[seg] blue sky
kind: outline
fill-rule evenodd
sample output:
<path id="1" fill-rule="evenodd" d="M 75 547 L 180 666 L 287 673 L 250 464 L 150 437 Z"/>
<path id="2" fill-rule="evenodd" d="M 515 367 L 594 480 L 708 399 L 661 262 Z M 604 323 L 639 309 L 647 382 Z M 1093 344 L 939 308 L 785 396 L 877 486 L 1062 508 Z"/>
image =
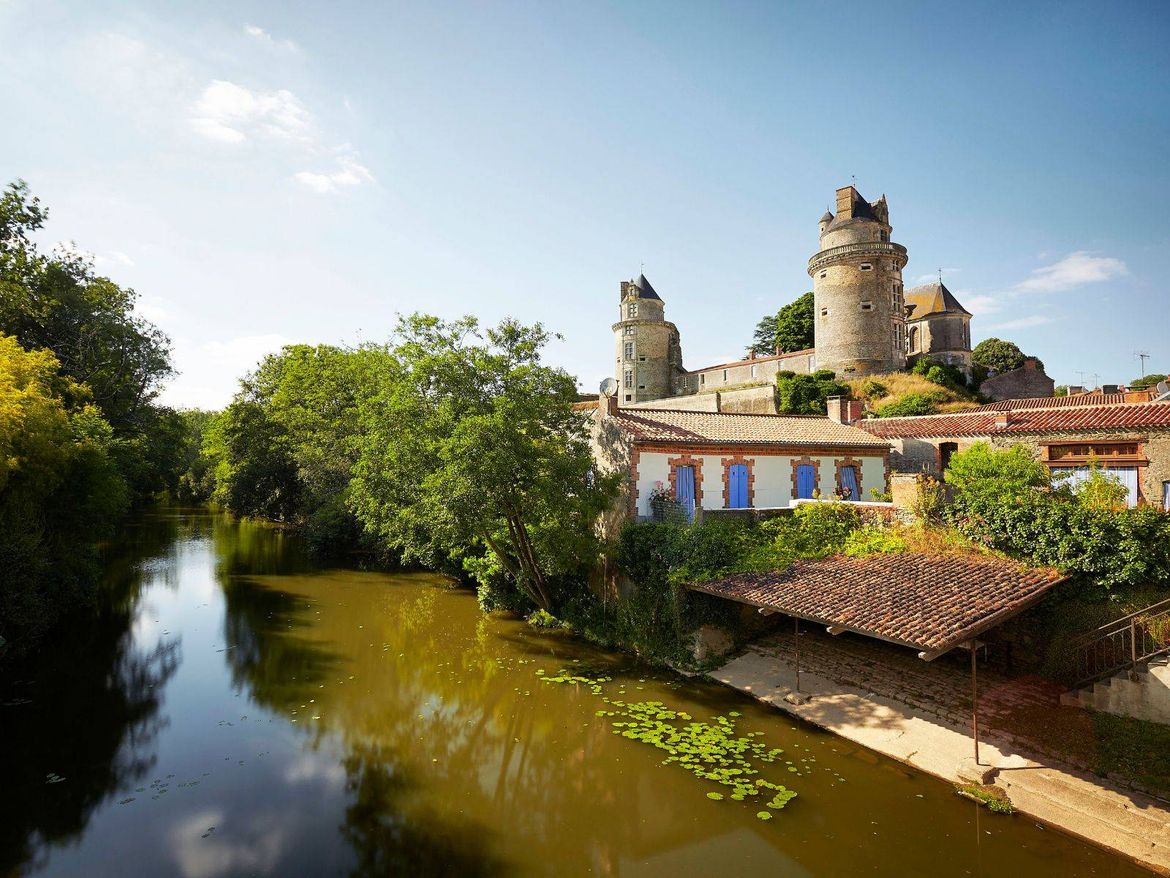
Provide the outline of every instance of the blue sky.
<path id="1" fill-rule="evenodd" d="M 947 284 L 973 313 L 972 337 L 1005 336 L 1043 359 L 1058 382 L 1079 382 L 1078 369 L 1109 383 L 1137 376 L 1136 349 L 1152 353 L 1148 371 L 1170 372 L 1170 170 L 1170 4 L 574 3 L 121 3 L 0 0 L 0 177 L 23 177 L 52 209 L 46 244 L 73 239 L 110 277 L 139 291 L 142 311 L 172 336 L 181 372 L 164 397 L 176 405 L 221 406 L 257 357 L 289 341 L 349 343 L 387 337 L 398 311 L 538 320 L 565 336 L 548 353 L 592 391 L 610 366 L 618 284 L 644 268 L 681 331 L 685 363 L 692 368 L 740 355 L 758 318 L 812 288 L 804 266 L 817 247 L 817 219 L 851 177 L 868 199 L 888 195 L 895 240 L 908 246 L 907 287 L 943 268 Z"/>

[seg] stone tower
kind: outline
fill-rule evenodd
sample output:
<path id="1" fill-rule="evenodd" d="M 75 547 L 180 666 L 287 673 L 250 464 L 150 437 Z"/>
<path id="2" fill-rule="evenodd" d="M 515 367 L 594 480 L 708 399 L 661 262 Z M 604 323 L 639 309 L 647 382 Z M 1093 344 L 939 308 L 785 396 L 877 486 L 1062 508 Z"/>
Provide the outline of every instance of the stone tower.
<path id="1" fill-rule="evenodd" d="M 841 378 L 901 370 L 906 367 L 905 338 L 905 313 L 901 272 L 907 261 L 906 247 L 891 242 L 888 207 L 884 196 L 874 203 L 867 202 L 852 185 L 836 191 L 836 215 L 828 211 L 820 220 L 820 251 L 809 260 L 808 270 L 814 285 L 816 368 L 833 370 Z"/>
<path id="2" fill-rule="evenodd" d="M 681 349 L 677 327 L 664 319 L 664 303 L 643 274 L 636 280 L 620 282 L 619 320 L 612 327 L 615 337 L 616 359 L 616 378 L 619 384 L 618 401 L 620 406 L 672 396 L 683 374 Z"/>

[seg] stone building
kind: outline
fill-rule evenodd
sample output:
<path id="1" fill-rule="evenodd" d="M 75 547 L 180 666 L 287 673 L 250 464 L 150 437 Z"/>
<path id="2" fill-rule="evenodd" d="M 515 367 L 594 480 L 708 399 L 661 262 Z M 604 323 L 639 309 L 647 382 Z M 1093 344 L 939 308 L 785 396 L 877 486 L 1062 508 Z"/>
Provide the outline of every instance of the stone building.
<path id="1" fill-rule="evenodd" d="M 907 248 L 890 240 L 891 229 L 885 196 L 873 203 L 866 201 L 853 186 L 836 190 L 836 215 L 828 211 L 820 220 L 820 250 L 809 260 L 808 271 L 813 280 L 816 360 L 819 367 L 849 377 L 902 370 L 906 367 L 905 316 L 901 272 L 907 261 Z"/>
<path id="2" fill-rule="evenodd" d="M 1055 390 L 1055 381 L 1048 376 L 1035 358 L 1027 358 L 1021 368 L 994 375 L 983 381 L 979 388 L 980 393 L 990 399 L 998 401 L 1032 399 L 1042 397 L 1052 397 Z"/>
<path id="3" fill-rule="evenodd" d="M 622 517 L 651 517 L 651 496 L 658 490 L 676 499 L 688 515 L 696 509 L 770 509 L 792 506 L 797 499 L 840 496 L 857 502 L 887 491 L 889 443 L 864 431 L 827 417 L 619 408 L 616 398 L 602 398 L 593 410 L 593 454 L 602 470 L 623 473 Z"/>
<path id="4" fill-rule="evenodd" d="M 857 427 L 892 443 L 891 466 L 896 473 L 915 474 L 922 472 L 942 478 L 952 455 L 982 441 L 999 448 L 1022 443 L 1059 478 L 1082 479 L 1093 463 L 1113 474 L 1129 488 L 1129 505 L 1152 504 L 1170 512 L 1170 401 L 1153 401 L 1149 394 L 1087 394 L 1075 397 L 1021 399 L 992 403 L 969 411 L 929 416 L 857 420 Z"/>
<path id="5" fill-rule="evenodd" d="M 619 386 L 618 404 L 625 405 L 672 396 L 682 388 L 682 356 L 678 330 L 674 324 L 665 320 L 663 301 L 643 274 L 636 280 L 620 282 L 619 320 L 611 326 L 615 336 L 616 376 Z"/>
<path id="6" fill-rule="evenodd" d="M 923 358 L 960 368 L 969 379 L 972 368 L 972 349 L 970 335 L 970 314 L 941 281 L 917 287 L 905 292 L 907 355 L 907 363 L 911 365 Z"/>
<path id="7" fill-rule="evenodd" d="M 683 367 L 678 329 L 664 318 L 664 303 L 644 276 L 621 283 L 619 322 L 612 324 L 616 342 L 615 377 L 619 383 L 618 405 L 712 411 L 775 412 L 773 389 L 779 370 L 805 374 L 828 368 L 844 378 L 903 370 L 909 360 L 926 357 L 957 366 L 969 374 L 971 368 L 970 315 L 941 283 L 915 289 L 912 302 L 903 291 L 902 271 L 908 260 L 906 247 L 890 241 L 889 209 L 884 195 L 871 204 L 852 185 L 836 190 L 836 213 L 826 212 L 819 222 L 819 250 L 807 263 L 814 288 L 814 348 L 795 352 L 759 351 L 745 359 L 688 370 Z"/>

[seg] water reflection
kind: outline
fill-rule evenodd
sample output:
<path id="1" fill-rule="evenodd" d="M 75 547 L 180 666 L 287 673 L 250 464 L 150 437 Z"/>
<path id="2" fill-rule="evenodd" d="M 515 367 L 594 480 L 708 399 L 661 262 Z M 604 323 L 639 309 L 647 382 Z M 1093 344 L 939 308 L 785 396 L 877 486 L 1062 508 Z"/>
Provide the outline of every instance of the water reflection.
<path id="1" fill-rule="evenodd" d="M 109 578 L 97 613 L 69 621 L 54 636 L 38 660 L 7 668 L 0 680 L 0 723 L 4 743 L 0 750 L 0 770 L 5 792 L 0 798 L 0 874 L 43 865 L 46 848 L 75 839 L 83 833 L 92 814 L 118 792 L 142 779 L 155 763 L 154 743 L 168 722 L 161 712 L 163 688 L 181 661 L 179 637 L 166 637 L 145 648 L 133 638 L 130 630 L 141 595 L 141 587 L 150 563 L 175 547 L 179 520 L 161 517 L 131 529 L 110 553 Z"/>
<path id="2" fill-rule="evenodd" d="M 799 726 L 723 687 L 652 672 L 563 635 L 536 633 L 520 623 L 481 616 L 472 597 L 427 574 L 383 575 L 344 569 L 313 569 L 293 538 L 275 529 L 202 513 L 167 513 L 128 532 L 122 556 L 110 558 L 109 606 L 103 618 L 29 671 L 23 691 L 37 693 L 30 703 L 0 708 L 19 745 L 0 758 L 13 793 L 3 798 L 0 871 L 70 875 L 116 874 L 132 861 L 134 874 L 214 878 L 238 875 L 574 875 L 849 874 L 933 874 L 1140 875 L 1117 858 L 1021 820 L 976 818 L 945 785 L 827 735 Z M 661 753 L 617 736 L 597 711 L 605 705 L 586 690 L 541 684 L 535 672 L 563 667 L 595 668 L 613 676 L 610 694 L 630 701 L 659 699 L 700 719 L 739 710 L 742 727 L 785 749 L 792 766 L 768 766 L 801 797 L 777 819 L 762 825 L 749 803 L 709 801 L 702 780 L 661 763 Z M 67 776 L 63 783 L 45 784 L 48 771 Z"/>

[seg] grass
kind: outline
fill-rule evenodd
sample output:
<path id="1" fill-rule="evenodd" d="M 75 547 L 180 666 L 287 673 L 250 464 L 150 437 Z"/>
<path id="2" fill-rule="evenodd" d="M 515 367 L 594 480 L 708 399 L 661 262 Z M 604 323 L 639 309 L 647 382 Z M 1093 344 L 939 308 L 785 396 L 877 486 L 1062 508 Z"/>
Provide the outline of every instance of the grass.
<path id="1" fill-rule="evenodd" d="M 960 795 L 983 804 L 994 813 L 1009 814 L 1016 812 L 1005 791 L 995 785 L 981 785 L 973 784 L 956 786 L 956 792 Z"/>
<path id="2" fill-rule="evenodd" d="M 899 372 L 845 380 L 855 398 L 866 400 L 868 409 L 872 410 L 898 401 L 909 394 L 939 394 L 941 400 L 938 405 L 939 412 L 963 411 L 974 407 L 978 404 L 972 394 L 959 391 L 953 391 L 932 382 L 920 375 L 908 372 Z M 887 392 L 879 397 L 866 397 L 861 388 L 871 382 L 875 382 L 885 387 Z"/>
<path id="3" fill-rule="evenodd" d="M 1170 798 L 1170 726 L 1128 717 L 1094 711 L 1092 715 L 1097 741 L 1097 771 L 1105 775 L 1115 774 L 1128 779 L 1164 798 Z"/>

